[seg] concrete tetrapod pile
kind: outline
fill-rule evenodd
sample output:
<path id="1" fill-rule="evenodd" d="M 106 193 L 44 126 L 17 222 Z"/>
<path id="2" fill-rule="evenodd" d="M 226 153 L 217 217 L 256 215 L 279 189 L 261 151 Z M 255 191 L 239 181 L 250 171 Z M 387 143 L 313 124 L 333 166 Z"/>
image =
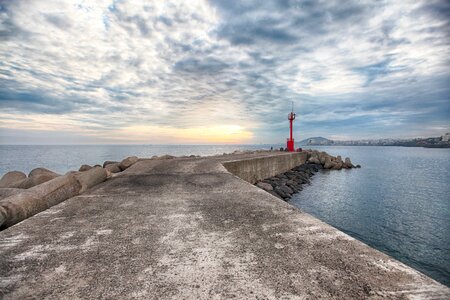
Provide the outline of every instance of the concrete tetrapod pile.
<path id="1" fill-rule="evenodd" d="M 255 185 L 275 196 L 286 201 L 290 199 L 292 195 L 302 190 L 302 184 L 310 184 L 310 177 L 312 176 L 321 169 L 337 170 L 355 168 L 360 168 L 360 165 L 354 166 L 348 156 L 343 162 L 341 156 L 334 157 L 325 152 L 320 152 L 316 150 L 307 150 L 307 163 L 296 167 L 288 171 L 278 175 L 258 181 Z"/>
<path id="2" fill-rule="evenodd" d="M 325 169 L 339 170 L 341 169 L 360 168 L 360 165 L 353 165 L 351 161 L 348 157 L 343 161 L 341 156 L 337 156 L 335 157 L 323 151 L 321 152 L 317 150 L 306 150 L 307 155 L 308 155 L 307 159 L 307 163 L 313 164 L 320 165 Z"/>
<path id="3" fill-rule="evenodd" d="M 44 168 L 38 168 L 31 171 L 28 177 L 23 173 L 18 171 L 7 172 L 0 180 L 0 230 L 4 229 L 20 222 L 59 203 L 70 198 L 78 195 L 98 184 L 114 176 L 113 173 L 118 173 L 128 168 L 139 160 L 136 156 L 132 156 L 125 159 L 120 162 L 105 162 L 104 168 L 98 165 L 93 167 L 86 165 L 82 165 L 79 171 L 71 171 L 62 176 Z"/>

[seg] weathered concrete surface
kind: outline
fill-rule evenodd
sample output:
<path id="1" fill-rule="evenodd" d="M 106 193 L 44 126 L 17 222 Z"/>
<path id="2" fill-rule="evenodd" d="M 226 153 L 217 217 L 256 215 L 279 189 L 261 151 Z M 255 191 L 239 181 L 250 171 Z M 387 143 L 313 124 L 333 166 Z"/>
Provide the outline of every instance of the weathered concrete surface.
<path id="1" fill-rule="evenodd" d="M 423 298 L 444 299 L 450 296 L 449 289 L 399 262 L 375 250 L 227 172 L 220 162 L 250 157 L 244 155 L 206 158 L 140 161 L 116 177 L 97 186 L 91 191 L 63 202 L 0 233 L 0 286 L 6 299 L 41 298 L 55 299 L 94 298 L 125 299 L 214 299 L 235 297 L 252 299 L 379 298 Z"/>

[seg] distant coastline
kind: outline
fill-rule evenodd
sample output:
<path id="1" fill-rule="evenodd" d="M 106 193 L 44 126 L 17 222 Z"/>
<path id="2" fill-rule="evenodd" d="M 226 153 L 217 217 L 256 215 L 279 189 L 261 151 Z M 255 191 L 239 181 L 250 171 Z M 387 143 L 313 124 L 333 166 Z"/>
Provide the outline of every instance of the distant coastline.
<path id="1" fill-rule="evenodd" d="M 413 147 L 436 148 L 450 148 L 450 133 L 446 133 L 446 134 L 440 137 L 417 138 L 409 139 L 378 139 L 356 140 L 342 141 L 336 140 L 332 140 L 322 137 L 313 137 L 303 140 L 299 144 L 302 146 L 390 146 Z"/>

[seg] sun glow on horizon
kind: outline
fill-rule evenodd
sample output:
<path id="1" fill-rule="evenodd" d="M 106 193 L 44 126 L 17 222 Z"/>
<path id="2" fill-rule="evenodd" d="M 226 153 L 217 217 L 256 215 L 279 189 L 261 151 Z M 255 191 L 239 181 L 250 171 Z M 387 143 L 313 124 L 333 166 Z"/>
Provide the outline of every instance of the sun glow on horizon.
<path id="1" fill-rule="evenodd" d="M 252 132 L 239 125 L 224 125 L 202 126 L 192 127 L 186 128 L 164 127 L 149 125 L 137 125 L 126 127 L 115 132 L 109 133 L 109 136 L 115 140 L 124 142 L 131 141 L 158 143 L 170 141 L 175 141 L 182 144 L 191 143 L 212 144 L 216 143 L 225 144 L 241 144 L 251 142 L 253 136 Z"/>

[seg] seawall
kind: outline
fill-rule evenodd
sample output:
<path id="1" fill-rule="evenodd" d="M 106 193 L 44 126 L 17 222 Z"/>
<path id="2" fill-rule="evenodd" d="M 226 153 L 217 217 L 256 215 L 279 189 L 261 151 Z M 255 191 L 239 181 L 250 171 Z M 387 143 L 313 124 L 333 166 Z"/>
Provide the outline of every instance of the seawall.
<path id="1" fill-rule="evenodd" d="M 0 232 L 0 294 L 5 299 L 42 298 L 56 299 L 93 298 L 148 299 L 225 299 L 229 298 L 262 299 L 313 299 L 318 298 L 345 299 L 384 298 L 395 299 L 422 298 L 445 299 L 450 297 L 449 289 L 417 271 L 378 251 L 373 249 L 251 184 L 255 179 L 288 166 L 292 154 L 263 152 L 199 158 L 180 158 L 164 160 L 141 160 L 115 177 L 78 196 L 72 198 Z M 277 161 L 278 167 L 269 169 L 267 162 Z M 233 174 L 245 174 L 245 181 Z M 296 158 L 301 163 L 301 155 Z"/>
<path id="2" fill-rule="evenodd" d="M 265 179 L 287 171 L 306 162 L 307 158 L 307 152 L 297 152 L 295 153 L 287 153 L 283 155 L 277 155 L 265 157 L 260 157 L 227 161 L 222 164 L 229 172 L 252 184 L 256 183 L 257 181 Z"/>

